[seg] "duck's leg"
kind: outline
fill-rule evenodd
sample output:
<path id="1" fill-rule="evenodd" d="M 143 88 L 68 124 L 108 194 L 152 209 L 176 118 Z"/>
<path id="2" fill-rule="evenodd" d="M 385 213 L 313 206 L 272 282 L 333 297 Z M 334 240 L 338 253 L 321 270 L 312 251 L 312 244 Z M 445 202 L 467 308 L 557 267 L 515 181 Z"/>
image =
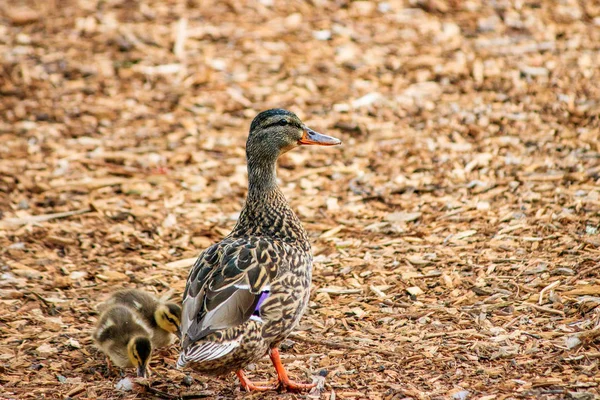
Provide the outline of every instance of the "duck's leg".
<path id="1" fill-rule="evenodd" d="M 277 389 L 277 386 L 263 386 L 259 384 L 254 384 L 245 374 L 242 370 L 237 370 L 236 374 L 240 382 L 242 389 L 249 392 L 252 391 L 266 391 L 273 390 Z"/>
<path id="2" fill-rule="evenodd" d="M 280 359 L 278 348 L 274 348 L 269 350 L 269 355 L 274 366 L 277 372 L 279 384 L 281 389 L 292 391 L 296 391 L 309 390 L 316 386 L 316 383 L 306 384 L 302 383 L 298 383 L 290 380 L 284 367 Z"/>

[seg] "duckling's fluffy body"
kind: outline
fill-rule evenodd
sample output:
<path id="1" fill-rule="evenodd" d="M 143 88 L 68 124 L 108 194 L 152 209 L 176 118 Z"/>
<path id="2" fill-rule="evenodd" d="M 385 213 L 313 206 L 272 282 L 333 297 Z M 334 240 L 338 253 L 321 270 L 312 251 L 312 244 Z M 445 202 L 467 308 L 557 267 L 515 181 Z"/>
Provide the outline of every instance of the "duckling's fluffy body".
<path id="1" fill-rule="evenodd" d="M 102 313 L 98 322 L 97 327 L 93 334 L 93 338 L 98 346 L 111 360 L 116 365 L 123 368 L 132 367 L 140 367 L 139 363 L 134 360 L 132 355 L 131 342 L 139 338 L 144 338 L 148 340 L 148 346 L 150 346 L 150 339 L 152 335 L 152 330 L 133 310 L 128 307 L 121 305 L 112 305 L 105 308 Z M 142 362 L 147 362 L 148 360 L 142 360 Z M 149 353 L 147 357 L 149 359 Z"/>
<path id="2" fill-rule="evenodd" d="M 98 306 L 99 311 L 117 304 L 131 308 L 143 321 L 151 330 L 151 340 L 154 348 L 158 348 L 170 345 L 173 341 L 175 337 L 174 333 L 178 330 L 181 317 L 181 308 L 177 304 L 165 302 L 144 291 L 135 289 L 124 289 L 113 293 L 106 301 Z"/>

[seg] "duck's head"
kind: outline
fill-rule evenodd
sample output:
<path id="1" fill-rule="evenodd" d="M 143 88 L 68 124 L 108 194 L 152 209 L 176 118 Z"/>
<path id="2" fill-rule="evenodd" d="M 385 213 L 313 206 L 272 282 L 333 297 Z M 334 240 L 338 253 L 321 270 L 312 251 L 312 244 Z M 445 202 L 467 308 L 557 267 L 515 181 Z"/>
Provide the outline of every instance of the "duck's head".
<path id="1" fill-rule="evenodd" d="M 180 337 L 180 331 L 181 317 L 182 311 L 180 306 L 174 303 L 165 303 L 158 306 L 154 314 L 155 320 L 159 327 L 168 332 L 176 334 Z"/>
<path id="2" fill-rule="evenodd" d="M 135 368 L 136 368 L 138 377 L 148 377 L 148 365 L 151 358 L 152 346 L 150 341 L 147 337 L 137 336 L 130 339 L 127 348 L 128 357 Z"/>
<path id="3" fill-rule="evenodd" d="M 312 145 L 329 146 L 341 144 L 340 140 L 336 138 L 316 132 L 308 127 L 292 112 L 282 109 L 272 109 L 259 113 L 253 120 L 250 128 L 250 132 L 247 143 L 246 151 L 249 163 L 263 161 L 269 164 L 274 163 L 280 155 L 300 145 Z"/>

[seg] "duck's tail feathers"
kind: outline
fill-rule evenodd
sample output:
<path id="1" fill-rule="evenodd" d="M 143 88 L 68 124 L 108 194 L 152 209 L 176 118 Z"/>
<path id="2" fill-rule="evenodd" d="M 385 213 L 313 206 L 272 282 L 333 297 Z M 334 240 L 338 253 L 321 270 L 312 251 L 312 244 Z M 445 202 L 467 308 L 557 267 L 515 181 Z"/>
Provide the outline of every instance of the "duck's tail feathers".
<path id="1" fill-rule="evenodd" d="M 219 343 L 215 342 L 206 341 L 204 342 L 196 343 L 182 351 L 177 362 L 177 368 L 183 368 L 188 363 L 196 363 L 213 360 L 223 357 L 228 354 L 240 345 L 240 343 L 236 341 L 232 341 Z"/>

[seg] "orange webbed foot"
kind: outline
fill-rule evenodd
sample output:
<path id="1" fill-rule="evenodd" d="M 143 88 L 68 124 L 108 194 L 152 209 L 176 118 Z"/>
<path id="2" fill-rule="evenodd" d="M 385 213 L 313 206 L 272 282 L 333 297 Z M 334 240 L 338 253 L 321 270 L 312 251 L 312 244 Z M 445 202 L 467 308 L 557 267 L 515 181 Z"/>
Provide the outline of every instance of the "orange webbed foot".
<path id="1" fill-rule="evenodd" d="M 242 369 L 236 372 L 237 377 L 240 381 L 241 388 L 247 392 L 256 391 L 265 391 L 276 390 L 277 386 L 269 384 L 268 382 L 253 383 L 245 374 Z"/>
<path id="2" fill-rule="evenodd" d="M 302 383 L 298 383 L 290 380 L 284 367 L 280 359 L 278 348 L 274 348 L 269 351 L 269 355 L 274 366 L 277 372 L 278 378 L 278 387 L 280 390 L 287 391 L 297 392 L 310 390 L 318 385 L 315 383 L 308 384 Z"/>

